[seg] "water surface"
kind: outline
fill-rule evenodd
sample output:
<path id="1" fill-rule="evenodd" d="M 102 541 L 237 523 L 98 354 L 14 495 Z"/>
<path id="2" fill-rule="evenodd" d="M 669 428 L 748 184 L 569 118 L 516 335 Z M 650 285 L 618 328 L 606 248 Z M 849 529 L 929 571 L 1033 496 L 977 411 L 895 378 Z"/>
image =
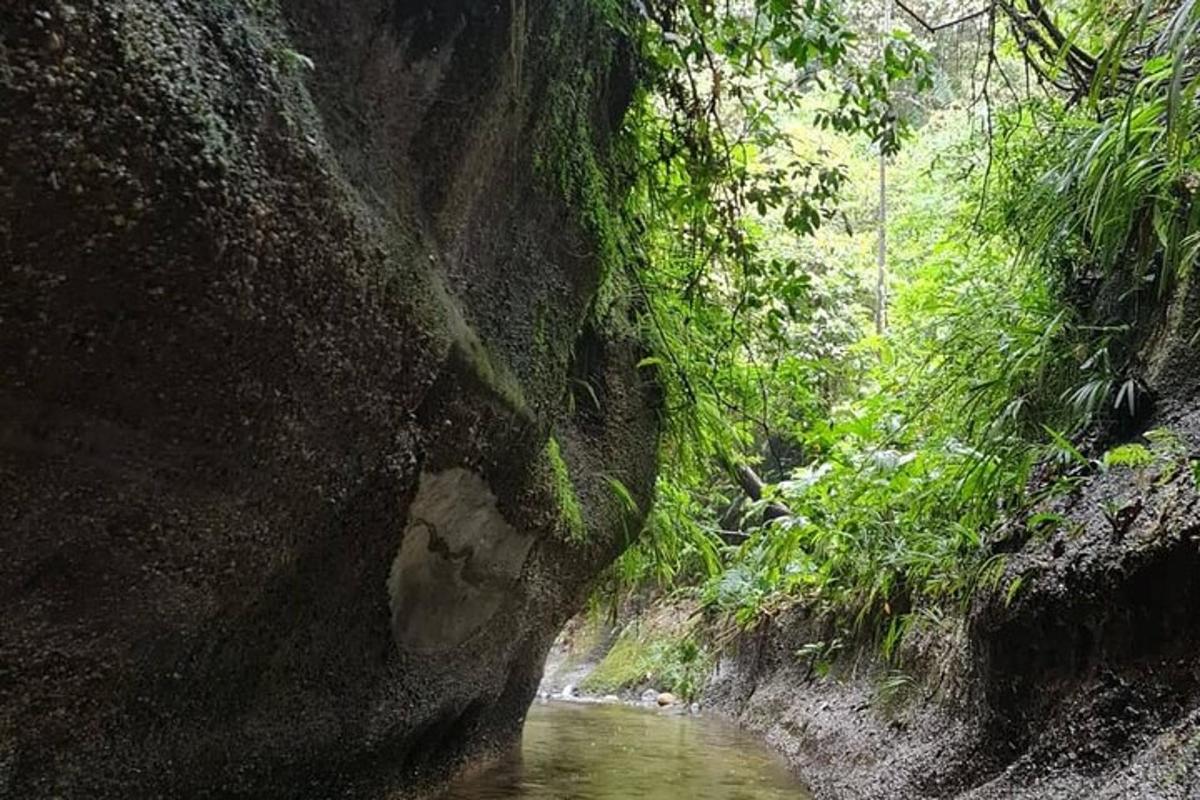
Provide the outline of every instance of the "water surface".
<path id="1" fill-rule="evenodd" d="M 810 800 L 810 795 L 797 783 L 778 758 L 752 737 L 718 720 L 603 704 L 537 703 L 529 713 L 520 750 L 504 761 L 457 782 L 440 800 Z"/>

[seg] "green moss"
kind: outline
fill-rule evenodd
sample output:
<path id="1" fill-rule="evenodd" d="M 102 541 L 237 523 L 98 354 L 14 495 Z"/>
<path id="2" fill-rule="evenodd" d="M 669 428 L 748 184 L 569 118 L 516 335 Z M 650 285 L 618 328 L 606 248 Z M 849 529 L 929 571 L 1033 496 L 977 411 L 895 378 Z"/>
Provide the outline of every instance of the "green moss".
<path id="1" fill-rule="evenodd" d="M 555 341 L 554 337 L 550 335 L 551 323 L 550 312 L 545 302 L 538 301 L 534 309 L 533 338 L 534 346 L 540 352 L 548 352 L 564 345 Z"/>
<path id="2" fill-rule="evenodd" d="M 565 82 L 556 85 L 548 112 L 549 119 L 542 133 L 541 147 L 535 157 L 535 167 L 542 176 L 549 179 L 566 200 L 578 222 L 593 240 L 600 265 L 602 279 L 611 273 L 619 260 L 621 249 L 618 219 L 611 206 L 609 182 L 596 150 L 586 107 L 593 90 L 588 86 L 570 87 Z"/>
<path id="3" fill-rule="evenodd" d="M 585 4 L 592 13 L 593 25 L 568 24 L 565 18 L 556 25 L 557 30 L 570 30 L 578 36 L 560 36 L 555 39 L 557 58 L 569 66 L 548 88 L 546 100 L 534 137 L 534 165 L 538 175 L 548 188 L 562 196 L 579 224 L 592 240 L 601 269 L 601 282 L 614 273 L 625 250 L 625 224 L 620 211 L 621 203 L 611 177 L 617 170 L 607 146 L 610 132 L 594 130 L 595 105 L 603 93 L 600 81 L 608 79 L 614 68 L 621 12 L 616 4 L 600 0 L 592 0 Z M 565 15 L 572 14 L 571 3 L 562 3 L 558 12 Z"/>
<path id="4" fill-rule="evenodd" d="M 648 673 L 652 671 L 653 663 L 650 646 L 628 628 L 618 639 L 596 668 L 581 682 L 580 687 L 585 692 L 596 694 L 608 694 L 636 688 L 646 683 Z"/>
<path id="5" fill-rule="evenodd" d="M 480 383 L 490 388 L 512 411 L 523 414 L 530 414 L 520 383 L 502 363 L 492 359 L 488 351 L 471 329 L 465 327 L 451 330 L 456 334 L 452 353 Z"/>
<path id="6" fill-rule="evenodd" d="M 1103 457 L 1103 463 L 1105 467 L 1128 467 L 1132 469 L 1140 469 L 1150 466 L 1154 461 L 1154 455 L 1149 448 L 1139 444 L 1133 443 L 1117 446 L 1107 451 Z"/>
<path id="7" fill-rule="evenodd" d="M 648 687 L 671 692 L 685 700 L 693 700 L 703 687 L 710 665 L 709 657 L 696 641 L 677 628 L 665 629 L 650 626 L 625 629 L 600 663 L 579 685 L 587 693 L 608 694 Z"/>
<path id="8" fill-rule="evenodd" d="M 575 493 L 568 468 L 556 439 L 552 437 L 548 440 L 545 450 L 546 458 L 550 468 L 552 485 L 556 496 L 562 521 L 566 528 L 569 538 L 575 541 L 583 541 L 587 535 L 581 506 Z"/>
<path id="9" fill-rule="evenodd" d="M 607 644 L 611 632 L 606 613 L 594 608 L 584 615 L 582 625 L 570 628 L 565 635 L 567 654 L 559 669 L 560 673 L 571 671 L 602 654 Z"/>

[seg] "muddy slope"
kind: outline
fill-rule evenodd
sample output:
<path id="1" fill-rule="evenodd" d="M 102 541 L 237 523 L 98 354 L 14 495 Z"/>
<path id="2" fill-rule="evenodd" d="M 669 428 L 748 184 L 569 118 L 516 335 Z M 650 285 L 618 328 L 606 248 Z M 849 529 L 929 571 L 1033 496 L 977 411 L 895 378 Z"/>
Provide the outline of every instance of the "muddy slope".
<path id="1" fill-rule="evenodd" d="M 657 436 L 655 387 L 634 366 L 640 358 L 620 296 L 619 222 L 609 198 L 622 180 L 608 140 L 631 87 L 624 47 L 588 0 L 403 0 L 15 0 L 0 7 L 0 528 L 0 797 L 334 797 L 416 787 L 437 779 L 466 755 L 510 741 L 535 690 L 545 652 L 595 574 L 619 550 L 624 511 L 599 475 L 616 476 L 647 505 Z M 570 391 L 584 382 L 598 402 L 571 402 Z"/>
<path id="2" fill-rule="evenodd" d="M 706 697 L 715 707 L 763 734 L 792 761 L 820 798 L 996 800 L 1018 798 L 1181 800 L 1200 797 L 1200 500 L 1194 468 L 1200 455 L 1200 371 L 1189 326 L 1200 307 L 1196 285 L 1186 284 L 1137 323 L 1140 378 L 1146 388 L 1146 413 L 1099 447 L 1132 440 L 1156 448 L 1152 465 L 1076 471 L 1077 488 L 1044 508 L 1055 520 L 1032 531 L 1018 525 L 992 546 L 1009 554 L 1007 572 L 996 592 L 979 598 L 967 614 L 930 613 L 908 640 L 899 668 L 877 662 L 872 648 L 846 648 L 823 677 L 806 645 L 849 636 L 797 610 L 745 638 L 723 660 Z"/>

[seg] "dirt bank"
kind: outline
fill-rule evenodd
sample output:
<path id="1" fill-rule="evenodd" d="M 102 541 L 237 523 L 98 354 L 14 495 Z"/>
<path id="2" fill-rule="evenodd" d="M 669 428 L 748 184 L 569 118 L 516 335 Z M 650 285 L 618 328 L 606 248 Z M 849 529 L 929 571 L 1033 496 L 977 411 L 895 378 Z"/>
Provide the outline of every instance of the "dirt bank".
<path id="1" fill-rule="evenodd" d="M 895 660 L 883 661 L 876 642 L 860 642 L 849 628 L 795 606 L 717 650 L 695 602 L 658 600 L 645 608 L 627 610 L 604 637 L 586 633 L 598 623 L 578 620 L 559 643 L 565 679 L 585 691 L 597 683 L 630 699 L 681 674 L 675 642 L 692 637 L 705 646 L 699 702 L 704 712 L 723 715 L 760 734 L 786 757 L 817 798 L 877 800 L 955 800 L 1136 798 L 1171 800 L 1200 797 L 1200 534 L 1200 505 L 1195 464 L 1200 448 L 1200 415 L 1188 403 L 1162 403 L 1141 435 L 1129 437 L 1153 456 L 1141 465 L 1078 468 L 1073 489 L 1038 510 L 1036 529 L 1013 525 L 995 537 L 990 547 L 1008 556 L 1005 574 L 970 607 L 959 612 L 928 609 L 916 617 Z"/>
<path id="2" fill-rule="evenodd" d="M 708 706 L 761 733 L 784 753 L 820 798 L 1031 798 L 1114 798 L 1179 799 L 1200 797 L 1200 534 L 1200 502 L 1189 458 L 1200 450 L 1200 420 L 1195 412 L 1164 405 L 1153 422 L 1157 440 L 1169 431 L 1171 451 L 1142 468 L 1116 468 L 1084 478 L 1076 491 L 1049 506 L 1062 520 L 1048 529 L 1021 532 L 1009 561 L 1005 581 L 964 615 L 930 614 L 911 636 L 897 664 L 882 664 L 871 649 L 847 648 L 814 669 L 814 643 L 828 643 L 844 633 L 796 609 L 744 637 L 722 660 L 705 694 Z M 1019 588 L 1010 594 L 1006 587 L 1019 576 Z"/>

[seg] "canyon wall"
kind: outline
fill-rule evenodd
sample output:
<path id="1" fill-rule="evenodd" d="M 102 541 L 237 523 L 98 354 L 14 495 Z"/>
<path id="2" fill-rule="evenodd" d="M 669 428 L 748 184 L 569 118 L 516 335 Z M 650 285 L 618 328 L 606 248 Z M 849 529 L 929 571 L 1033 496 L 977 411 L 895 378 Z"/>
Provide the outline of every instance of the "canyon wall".
<path id="1" fill-rule="evenodd" d="M 644 510 L 652 494 L 660 399 L 651 375 L 640 374 L 618 199 L 625 178 L 612 140 L 630 97 L 634 69 L 608 8 L 591 0 L 44 0 L 19 0 L 0 9 L 0 596 L 0 797 L 332 797 L 433 785 L 464 759 L 512 743 L 556 632 L 639 523 L 611 483 L 618 480 Z"/>

